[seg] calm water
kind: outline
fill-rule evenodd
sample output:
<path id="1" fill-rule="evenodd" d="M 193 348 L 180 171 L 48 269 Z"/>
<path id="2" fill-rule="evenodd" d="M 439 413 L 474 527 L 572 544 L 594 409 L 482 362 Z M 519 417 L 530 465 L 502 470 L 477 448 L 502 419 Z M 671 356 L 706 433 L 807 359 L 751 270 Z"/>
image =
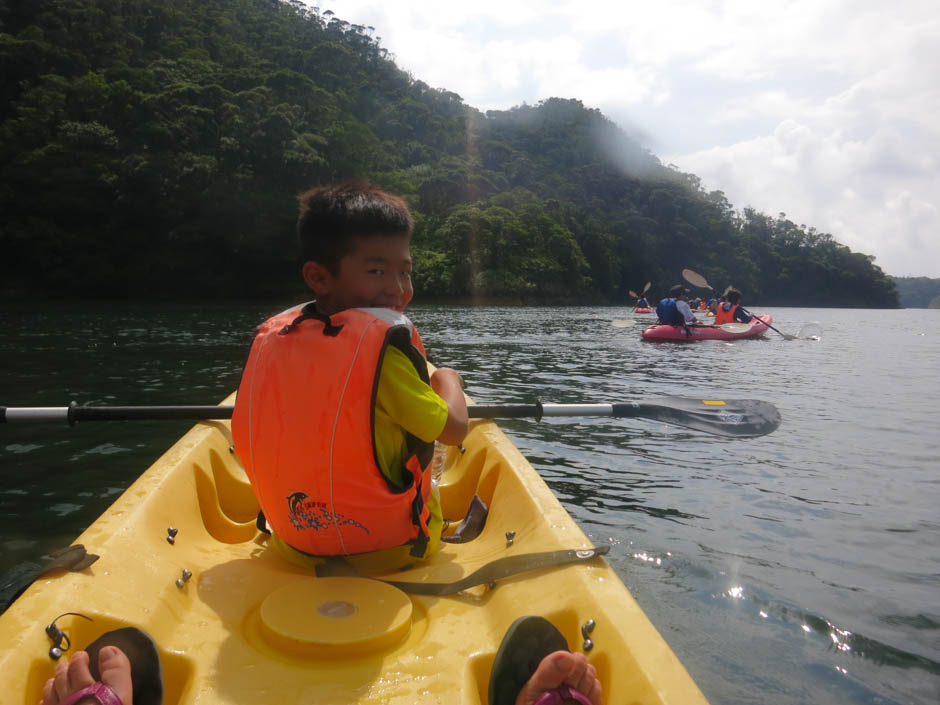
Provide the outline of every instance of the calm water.
<path id="1" fill-rule="evenodd" d="M 764 340 L 680 345 L 642 343 L 637 328 L 613 328 L 609 320 L 632 315 L 615 308 L 468 308 L 416 306 L 412 311 L 434 362 L 461 370 L 476 401 L 613 401 L 665 395 L 763 399 L 779 406 L 784 422 L 775 434 L 748 441 L 727 440 L 650 422 L 601 419 L 501 422 L 503 427 L 594 541 L 614 544 L 608 559 L 713 703 L 938 703 L 940 688 L 940 311 L 901 310 L 770 309 L 778 329 L 794 334 L 811 321 L 823 327 L 821 339 L 787 341 L 772 332 Z M 213 404 L 235 388 L 254 325 L 278 307 L 98 305 L 43 306 L 35 313 L 0 307 L 1 405 L 65 406 L 69 401 L 121 404 Z M 188 427 L 186 421 L 0 427 L 0 599 L 7 599 L 32 560 L 55 548 L 67 545 Z"/>

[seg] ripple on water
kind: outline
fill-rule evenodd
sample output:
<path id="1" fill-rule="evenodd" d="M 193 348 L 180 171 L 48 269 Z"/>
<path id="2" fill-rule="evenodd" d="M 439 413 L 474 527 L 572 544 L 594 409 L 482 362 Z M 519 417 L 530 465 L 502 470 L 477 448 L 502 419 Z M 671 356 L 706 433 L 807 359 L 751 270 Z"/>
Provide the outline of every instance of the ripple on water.
<path id="1" fill-rule="evenodd" d="M 83 509 L 85 505 L 69 503 L 57 503 L 48 507 L 48 511 L 59 517 L 67 516 Z"/>
<path id="2" fill-rule="evenodd" d="M 5 448 L 6 451 L 11 453 L 18 454 L 28 453 L 42 448 L 45 446 L 38 444 L 8 444 Z"/>
<path id="3" fill-rule="evenodd" d="M 131 449 L 111 443 L 103 443 L 87 450 L 82 451 L 73 455 L 70 459 L 72 461 L 77 461 L 88 455 L 102 455 L 107 456 L 131 451 Z"/>

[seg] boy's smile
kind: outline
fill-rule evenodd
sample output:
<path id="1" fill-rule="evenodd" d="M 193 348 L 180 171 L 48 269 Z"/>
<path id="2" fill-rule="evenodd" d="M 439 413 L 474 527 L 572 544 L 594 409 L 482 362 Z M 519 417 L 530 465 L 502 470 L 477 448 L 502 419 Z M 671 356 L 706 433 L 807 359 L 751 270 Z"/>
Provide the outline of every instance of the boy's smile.
<path id="1" fill-rule="evenodd" d="M 317 310 L 327 315 L 350 308 L 389 308 L 402 312 L 413 297 L 413 287 L 411 279 L 412 266 L 409 237 L 397 235 L 371 235 L 356 238 L 353 251 L 341 258 L 338 272 L 335 276 L 319 263 L 309 261 L 304 264 L 303 271 L 304 279 L 317 295 Z"/>

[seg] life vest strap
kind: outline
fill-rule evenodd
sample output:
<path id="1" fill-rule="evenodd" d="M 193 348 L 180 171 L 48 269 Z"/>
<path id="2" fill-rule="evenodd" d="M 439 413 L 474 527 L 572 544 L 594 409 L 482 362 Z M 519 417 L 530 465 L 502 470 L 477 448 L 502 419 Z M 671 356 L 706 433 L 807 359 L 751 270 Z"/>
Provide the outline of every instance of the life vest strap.
<path id="1" fill-rule="evenodd" d="M 333 337 L 337 336 L 342 329 L 344 324 L 334 325 L 329 316 L 316 311 L 314 301 L 304 306 L 300 315 L 288 324 L 281 328 L 278 335 L 286 335 L 296 328 L 302 321 L 313 319 L 324 323 L 323 335 Z"/>
<path id="2" fill-rule="evenodd" d="M 415 496 L 412 502 L 412 521 L 418 530 L 418 536 L 413 540 L 410 555 L 416 557 L 423 557 L 426 553 L 429 541 L 429 530 L 426 519 L 422 516 L 424 507 L 424 501 L 421 483 L 416 488 Z M 430 478 L 430 472 L 424 474 L 423 482 L 428 482 Z"/>

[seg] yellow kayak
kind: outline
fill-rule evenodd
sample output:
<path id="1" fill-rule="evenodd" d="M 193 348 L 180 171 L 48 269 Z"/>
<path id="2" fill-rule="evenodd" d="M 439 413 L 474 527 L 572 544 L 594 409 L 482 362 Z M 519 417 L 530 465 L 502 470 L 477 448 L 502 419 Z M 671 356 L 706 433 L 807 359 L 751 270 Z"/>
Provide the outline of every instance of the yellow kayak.
<path id="1" fill-rule="evenodd" d="M 520 615 L 543 615 L 559 628 L 572 651 L 583 651 L 597 670 L 606 703 L 706 703 L 704 696 L 606 561 L 590 552 L 591 544 L 528 462 L 492 421 L 473 421 L 463 449 L 449 448 L 439 486 L 445 518 L 461 519 L 476 494 L 490 507 L 482 534 L 466 543 L 446 543 L 429 563 L 386 574 L 320 577 L 281 558 L 255 524 L 258 507 L 244 472 L 232 453 L 228 421 L 198 423 L 158 460 L 76 541 L 101 558 L 85 570 L 47 574 L 35 582 L 0 618 L 0 670 L 4 675 L 3 702 L 35 704 L 55 667 L 45 626 L 53 622 L 67 635 L 73 651 L 84 647 L 104 632 L 126 626 L 140 627 L 152 636 L 161 654 L 166 703 L 280 705 L 287 703 L 344 704 L 486 703 L 490 669 L 504 633 Z M 539 555 L 558 556 L 571 554 L 570 563 L 526 570 L 539 565 Z M 466 588 L 451 594 L 423 594 L 415 584 Z M 483 584 L 463 586 L 482 574 Z"/>

